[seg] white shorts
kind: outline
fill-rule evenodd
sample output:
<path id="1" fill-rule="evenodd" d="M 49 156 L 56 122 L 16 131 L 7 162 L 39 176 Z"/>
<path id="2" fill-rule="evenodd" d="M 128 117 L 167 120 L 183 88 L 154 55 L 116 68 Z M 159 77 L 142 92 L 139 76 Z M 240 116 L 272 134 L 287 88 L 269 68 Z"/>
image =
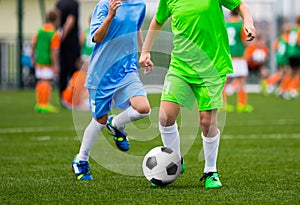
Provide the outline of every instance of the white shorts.
<path id="1" fill-rule="evenodd" d="M 228 74 L 227 77 L 232 77 L 230 78 L 237 77 L 244 77 L 248 76 L 249 71 L 248 68 L 247 61 L 245 59 L 239 58 L 232 58 L 233 72 L 232 74 Z"/>
<path id="2" fill-rule="evenodd" d="M 53 69 L 50 67 L 38 67 L 40 68 L 36 68 L 35 71 L 35 76 L 37 79 L 41 79 L 50 80 L 54 79 L 54 75 L 55 77 Z"/>

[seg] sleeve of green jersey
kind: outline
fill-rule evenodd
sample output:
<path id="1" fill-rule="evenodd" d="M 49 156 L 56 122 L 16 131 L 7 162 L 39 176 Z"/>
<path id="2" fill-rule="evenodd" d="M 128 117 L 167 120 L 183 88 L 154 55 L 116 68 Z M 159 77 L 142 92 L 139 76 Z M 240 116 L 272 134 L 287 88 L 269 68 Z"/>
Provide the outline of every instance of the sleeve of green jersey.
<path id="1" fill-rule="evenodd" d="M 156 14 L 156 21 L 160 24 L 164 24 L 170 16 L 170 11 L 167 4 L 167 0 L 160 0 L 159 3 Z"/>
<path id="2" fill-rule="evenodd" d="M 242 0 L 219 0 L 219 3 L 223 6 L 230 10 L 234 10 L 240 3 L 241 5 Z"/>

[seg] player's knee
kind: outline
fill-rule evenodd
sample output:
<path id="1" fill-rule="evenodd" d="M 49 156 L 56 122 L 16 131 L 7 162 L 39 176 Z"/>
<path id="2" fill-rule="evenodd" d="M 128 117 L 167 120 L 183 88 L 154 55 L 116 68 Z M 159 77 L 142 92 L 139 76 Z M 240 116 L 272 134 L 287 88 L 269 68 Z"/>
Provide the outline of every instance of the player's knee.
<path id="1" fill-rule="evenodd" d="M 217 129 L 217 123 L 212 121 L 211 120 L 206 118 L 202 118 L 200 121 L 200 126 L 202 131 L 205 137 L 206 136 L 214 136 Z"/>
<path id="2" fill-rule="evenodd" d="M 151 109 L 150 106 L 148 110 L 147 108 L 140 110 L 135 110 L 138 112 L 139 118 L 140 119 L 141 119 L 145 118 L 149 116 L 151 112 Z"/>
<path id="3" fill-rule="evenodd" d="M 105 125 L 107 123 L 108 115 L 106 115 L 108 114 L 104 115 L 98 118 L 96 118 L 96 121 L 101 124 Z"/>
<path id="4" fill-rule="evenodd" d="M 141 105 L 135 108 L 134 109 L 140 114 L 147 116 L 149 116 L 151 112 L 151 109 L 149 105 Z"/>
<path id="5" fill-rule="evenodd" d="M 159 122 L 161 126 L 165 127 L 172 126 L 176 121 L 176 117 L 171 115 L 164 115 L 160 114 L 159 118 Z"/>

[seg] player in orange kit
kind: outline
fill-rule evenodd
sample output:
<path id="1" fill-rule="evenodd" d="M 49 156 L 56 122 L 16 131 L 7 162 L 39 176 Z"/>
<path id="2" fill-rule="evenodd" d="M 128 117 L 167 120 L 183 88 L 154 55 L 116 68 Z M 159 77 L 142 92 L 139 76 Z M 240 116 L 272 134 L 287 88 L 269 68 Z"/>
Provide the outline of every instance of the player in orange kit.
<path id="1" fill-rule="evenodd" d="M 285 24 L 282 28 L 282 34 L 275 40 L 273 44 L 273 48 L 276 54 L 276 57 L 277 71 L 266 79 L 264 83 L 266 86 L 266 92 L 269 94 L 273 92 L 279 84 L 282 81 L 283 77 L 287 71 L 289 62 L 287 53 L 288 47 L 288 43 L 289 33 L 291 29 L 289 25 Z"/>
<path id="2" fill-rule="evenodd" d="M 46 16 L 46 22 L 37 32 L 32 39 L 32 61 L 35 68 L 35 75 L 37 79 L 36 89 L 36 101 L 35 110 L 38 112 L 57 112 L 57 110 L 54 106 L 50 104 L 50 100 L 52 91 L 52 87 L 51 82 L 54 78 L 59 73 L 58 62 L 58 52 L 60 44 L 60 38 L 56 28 L 59 22 L 59 14 L 57 10 L 53 9 L 48 12 Z"/>
<path id="3" fill-rule="evenodd" d="M 289 64 L 290 68 L 284 78 L 279 88 L 278 93 L 281 96 L 285 99 L 292 99 L 297 98 L 299 94 L 298 91 L 300 84 L 300 15 L 296 17 L 296 24 L 291 30 L 289 34 L 288 43 L 288 52 Z"/>
<path id="4" fill-rule="evenodd" d="M 234 110 L 233 106 L 226 104 L 226 90 L 229 92 L 230 88 L 236 89 L 237 93 L 237 112 L 250 112 L 254 109 L 251 105 L 247 104 L 247 98 L 248 96 L 245 88 L 246 82 L 247 77 L 249 72 L 247 62 L 244 56 L 246 36 L 244 30 L 243 26 L 243 22 L 240 17 L 238 13 L 234 10 L 230 12 L 230 17 L 226 24 L 227 31 L 228 35 L 233 68 L 233 74 L 229 74 L 226 76 L 230 79 L 233 79 L 231 83 L 227 85 L 227 89 L 223 89 L 225 94 L 224 99 L 225 111 L 230 112 Z"/>
<path id="5" fill-rule="evenodd" d="M 268 70 L 266 66 L 267 61 L 269 56 L 269 49 L 266 44 L 266 40 L 264 36 L 262 34 L 258 34 L 252 43 L 248 45 L 245 51 L 245 55 L 248 65 L 250 72 L 252 72 L 257 73 L 260 77 L 261 91 L 263 92 L 265 89 L 264 80 L 267 78 L 268 74 Z"/>

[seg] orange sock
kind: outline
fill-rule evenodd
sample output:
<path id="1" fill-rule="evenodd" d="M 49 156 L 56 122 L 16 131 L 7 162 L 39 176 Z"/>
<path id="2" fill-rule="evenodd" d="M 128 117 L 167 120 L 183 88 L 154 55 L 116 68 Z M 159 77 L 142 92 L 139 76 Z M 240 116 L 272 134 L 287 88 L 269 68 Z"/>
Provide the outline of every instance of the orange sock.
<path id="1" fill-rule="evenodd" d="M 237 95 L 238 99 L 237 98 L 238 101 L 238 105 L 246 105 L 247 103 L 247 92 L 243 89 L 242 89 L 237 93 L 238 97 Z"/>
<path id="2" fill-rule="evenodd" d="M 46 81 L 38 81 L 36 87 L 36 98 L 37 104 L 41 106 L 45 106 L 49 104 L 50 103 L 50 99 L 52 90 L 52 86 L 51 86 L 50 82 Z"/>
<path id="3" fill-rule="evenodd" d="M 281 78 L 281 75 L 278 73 L 276 73 L 274 74 L 267 79 L 267 85 L 273 85 L 279 82 Z"/>
<path id="4" fill-rule="evenodd" d="M 293 76 L 291 79 L 289 84 L 288 85 L 287 90 L 298 90 L 300 82 L 300 78 L 299 75 L 295 75 L 297 76 Z"/>
<path id="5" fill-rule="evenodd" d="M 279 91 L 282 92 L 286 91 L 292 78 L 290 75 L 286 75 L 286 77 L 285 75 L 282 81 L 282 82 L 279 87 Z"/>

